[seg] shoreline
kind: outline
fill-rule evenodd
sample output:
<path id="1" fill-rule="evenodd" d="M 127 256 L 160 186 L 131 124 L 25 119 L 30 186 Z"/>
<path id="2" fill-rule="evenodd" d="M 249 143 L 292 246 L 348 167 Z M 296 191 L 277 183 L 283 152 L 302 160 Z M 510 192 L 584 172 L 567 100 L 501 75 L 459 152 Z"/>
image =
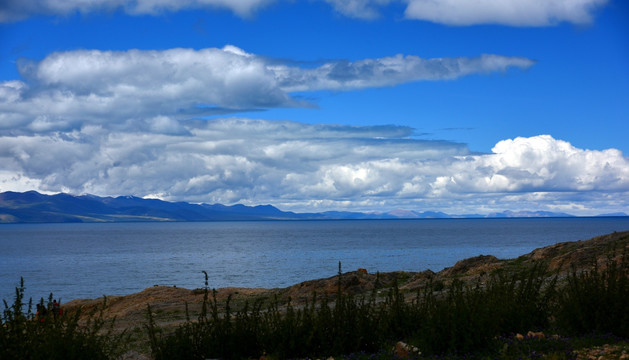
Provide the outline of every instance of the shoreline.
<path id="1" fill-rule="evenodd" d="M 54 226 L 26 226 L 18 231 L 3 230 L 0 235 L 7 245 L 5 255 L 2 297 L 10 300 L 22 274 L 27 284 L 26 295 L 38 299 L 52 292 L 65 302 L 74 299 L 95 299 L 105 295 L 131 295 L 155 284 L 193 289 L 203 286 L 203 269 L 209 273 L 211 287 L 284 288 L 308 280 L 328 277 L 336 273 L 338 261 L 342 261 L 344 271 L 366 268 L 371 272 L 442 270 L 462 259 L 481 254 L 490 254 L 502 259 L 516 258 L 537 248 L 565 241 L 584 239 L 618 230 L 629 230 L 629 221 L 614 219 L 570 219 L 466 220 L 462 221 L 397 221 L 307 222 L 191 223 L 93 224 Z"/>
<path id="2" fill-rule="evenodd" d="M 510 271 L 529 267 L 539 263 L 544 263 L 549 274 L 564 276 L 574 267 L 577 271 L 590 270 L 596 264 L 601 270 L 610 259 L 619 260 L 623 250 L 629 254 L 629 230 L 598 236 L 591 239 L 559 243 L 537 249 L 513 259 L 499 259 L 492 255 L 481 255 L 460 260 L 455 265 L 436 272 L 429 270 L 418 272 L 399 271 L 379 273 L 369 273 L 364 269 L 355 269 L 341 275 L 342 289 L 346 295 L 363 295 L 374 291 L 381 291 L 390 287 L 393 281 L 397 281 L 402 291 L 413 293 L 430 282 L 440 282 L 447 285 L 455 279 L 471 283 L 500 271 Z M 190 289 L 182 287 L 155 285 L 138 292 L 126 295 L 106 295 L 110 308 L 114 309 L 110 313 L 124 316 L 135 313 L 140 303 L 141 312 L 145 310 L 147 303 L 154 304 L 165 309 L 171 309 L 184 306 L 186 302 L 192 303 L 199 302 L 203 297 L 203 288 Z M 328 277 L 305 281 L 283 288 L 266 288 L 224 287 L 216 289 L 219 300 L 223 301 L 230 296 L 237 301 L 254 300 L 276 296 L 285 301 L 289 298 L 293 301 L 305 301 L 314 293 L 330 295 L 337 291 L 338 275 Z M 102 302 L 103 297 L 92 299 L 73 299 L 61 305 L 70 308 L 81 306 L 92 307 Z"/>
<path id="3" fill-rule="evenodd" d="M 490 255 L 483 255 L 460 260 L 453 266 L 440 271 L 406 272 L 400 271 L 375 274 L 358 269 L 330 277 L 306 281 L 288 287 L 272 289 L 227 287 L 216 289 L 216 297 L 219 313 L 224 311 L 228 303 L 233 312 L 243 308 L 245 303 L 252 304 L 259 302 L 265 306 L 275 303 L 282 312 L 289 305 L 298 309 L 313 300 L 313 294 L 333 299 L 340 287 L 342 294 L 360 298 L 372 295 L 381 301 L 386 299 L 390 289 L 397 288 L 407 301 L 413 301 L 420 290 L 430 286 L 431 291 L 443 294 L 453 281 L 460 280 L 467 284 L 483 283 L 499 272 L 516 272 L 542 265 L 546 267 L 545 276 L 549 279 L 556 275 L 560 280 L 573 271 L 587 271 L 596 267 L 602 271 L 610 260 L 621 261 L 623 253 L 629 255 L 629 230 L 600 236 L 587 240 L 560 243 L 538 249 L 514 259 L 502 260 Z M 165 334 L 171 333 L 190 319 L 196 319 L 201 313 L 201 307 L 206 289 L 191 289 L 169 286 L 153 286 L 136 293 L 124 296 L 108 296 L 102 313 L 104 320 L 115 320 L 113 330 L 120 333 L 124 331 L 133 333 L 130 350 L 123 359 L 146 360 L 150 351 L 144 329 L 149 304 L 154 324 Z M 76 299 L 61 305 L 65 313 L 81 308 L 84 314 L 92 314 L 103 307 L 103 298 L 93 299 Z M 82 316 L 83 321 L 87 320 L 88 316 Z M 211 297 L 212 290 L 208 289 Z"/>

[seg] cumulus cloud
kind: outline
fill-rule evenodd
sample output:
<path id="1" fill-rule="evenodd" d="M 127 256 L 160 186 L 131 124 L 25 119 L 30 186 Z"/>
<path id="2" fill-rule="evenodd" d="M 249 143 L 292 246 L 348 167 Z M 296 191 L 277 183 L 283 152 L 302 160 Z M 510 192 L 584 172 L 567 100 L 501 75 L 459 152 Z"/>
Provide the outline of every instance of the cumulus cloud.
<path id="1" fill-rule="evenodd" d="M 413 137 L 413 129 L 399 126 L 366 126 L 310 125 L 295 122 L 258 120 L 239 118 L 224 118 L 208 121 L 190 121 L 182 125 L 185 131 L 158 134 L 146 132 L 112 132 L 97 124 L 68 132 L 0 137 L 0 159 L 4 170 L 0 175 L 0 190 L 11 190 L 27 182 L 40 191 L 65 191 L 103 195 L 130 194 L 196 202 L 262 204 L 270 203 L 287 210 L 306 211 L 341 210 L 389 210 L 399 207 L 421 210 L 445 210 L 463 212 L 495 211 L 516 206 L 531 209 L 562 210 L 573 209 L 573 213 L 591 214 L 604 203 L 618 211 L 629 207 L 629 160 L 618 150 L 584 150 L 547 135 L 499 141 L 489 154 L 473 154 L 466 145 L 443 141 L 420 140 Z"/>
<path id="2" fill-rule="evenodd" d="M 607 0 L 511 0 L 507 1 L 501 0 L 409 0 L 405 13 L 406 18 L 424 20 L 443 24 L 459 26 L 481 24 L 498 24 L 514 26 L 545 26 L 552 25 L 562 22 L 571 22 L 577 24 L 586 24 L 592 22 L 593 12 L 607 3 Z"/>
<path id="3" fill-rule="evenodd" d="M 406 8 L 404 14 L 407 19 L 422 20 L 448 25 L 461 26 L 484 24 L 498 24 L 512 26 L 545 26 L 554 25 L 561 22 L 570 22 L 576 24 L 587 24 L 592 21 L 594 12 L 606 4 L 608 0 L 468 0 L 342 0 L 326 0 L 337 12 L 350 17 L 365 19 L 372 19 L 380 16 L 380 10 L 391 3 L 406 3 Z"/>
<path id="4" fill-rule="evenodd" d="M 534 65 L 533 61 L 525 58 L 485 55 L 475 58 L 448 58 L 424 59 L 414 56 L 397 56 L 356 61 L 338 61 L 325 63 L 315 68 L 307 68 L 280 63 L 245 51 L 234 46 L 226 46 L 221 49 L 172 49 L 160 51 L 137 50 L 117 51 L 83 50 L 53 53 L 40 61 L 21 59 L 17 64 L 24 81 L 0 82 L 0 132 L 45 132 L 78 129 L 85 124 L 97 124 L 111 128 L 142 129 L 149 127 L 158 132 L 167 133 L 185 131 L 175 122 L 195 117 L 279 107 L 310 107 L 316 105 L 295 98 L 292 93 L 323 90 L 344 91 L 395 85 L 415 81 L 454 79 L 465 75 L 507 71 L 510 67 L 524 69 Z"/>
<path id="5" fill-rule="evenodd" d="M 476 192 L 549 192 L 576 191 L 625 191 L 629 182 L 629 163 L 619 150 L 609 149 L 601 151 L 585 150 L 576 148 L 566 141 L 556 140 L 547 134 L 529 138 L 519 138 L 500 141 L 492 150 L 493 154 L 478 156 L 464 157 L 453 167 L 457 169 L 456 174 L 442 178 L 435 190 L 449 192 L 471 191 Z"/>

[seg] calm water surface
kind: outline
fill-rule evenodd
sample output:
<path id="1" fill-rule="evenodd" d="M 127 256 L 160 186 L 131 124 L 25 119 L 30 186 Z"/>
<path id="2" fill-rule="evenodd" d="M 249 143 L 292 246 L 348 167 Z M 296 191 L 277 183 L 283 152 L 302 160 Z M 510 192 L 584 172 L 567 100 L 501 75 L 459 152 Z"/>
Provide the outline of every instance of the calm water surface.
<path id="1" fill-rule="evenodd" d="M 490 254 L 502 258 L 514 258 L 537 248 L 565 241 L 583 240 L 615 231 L 629 230 L 629 218 L 487 219 L 387 220 L 161 223 L 53 224 L 0 224 L 0 298 L 12 301 L 21 275 L 25 280 L 28 297 L 46 297 L 50 292 L 66 301 L 77 298 L 95 298 L 104 295 L 121 295 L 133 293 L 155 284 L 192 288 L 203 287 L 202 269 L 210 274 L 210 287 L 285 287 L 302 281 L 335 275 L 341 260 L 344 272 L 366 267 L 369 272 L 441 270 L 461 259 L 482 254 Z"/>

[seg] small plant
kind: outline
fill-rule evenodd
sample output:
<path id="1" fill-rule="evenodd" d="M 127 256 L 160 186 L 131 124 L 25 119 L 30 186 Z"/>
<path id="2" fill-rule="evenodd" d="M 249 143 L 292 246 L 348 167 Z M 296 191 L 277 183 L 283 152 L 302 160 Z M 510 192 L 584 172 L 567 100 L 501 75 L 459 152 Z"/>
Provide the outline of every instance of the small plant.
<path id="1" fill-rule="evenodd" d="M 420 349 L 422 358 L 441 357 L 455 359 L 466 358 L 538 359 L 544 354 L 550 359 L 574 359 L 573 349 L 578 343 L 560 338 L 514 340 L 514 335 L 503 335 L 551 329 L 581 336 L 593 331 L 608 332 L 627 337 L 626 327 L 629 323 L 627 307 L 627 266 L 612 263 L 603 272 L 597 269 L 583 274 L 573 274 L 565 285 L 558 283 L 557 277 L 549 278 L 543 265 L 495 274 L 471 284 L 456 280 L 448 285 L 430 283 L 409 302 L 394 279 L 385 298 L 377 298 L 376 290 L 368 297 L 354 297 L 343 293 L 343 275 L 339 264 L 336 295 L 330 297 L 313 294 L 311 300 L 298 306 L 275 298 L 267 304 L 259 301 L 250 306 L 247 302 L 237 311 L 232 310 L 229 297 L 220 311 L 215 290 L 209 291 L 207 273 L 201 314 L 196 321 L 188 321 L 171 334 L 163 335 L 155 325 L 150 308 L 148 328 L 154 359 L 257 358 L 264 354 L 272 358 L 319 358 L 349 354 L 344 358 L 361 359 L 393 359 L 392 345 L 401 340 Z M 607 309 L 615 318 L 601 314 Z"/>
<path id="2" fill-rule="evenodd" d="M 5 308 L 3 312 L 0 330 L 0 359 L 112 359 L 120 357 L 125 350 L 126 340 L 126 333 L 115 334 L 113 330 L 114 321 L 108 322 L 103 319 L 103 311 L 106 305 L 106 300 L 97 316 L 91 314 L 85 324 L 80 324 L 80 311 L 70 314 L 57 314 L 52 293 L 46 303 L 42 297 L 38 305 L 39 312 L 33 314 L 32 299 L 24 305 L 24 282 L 21 278 L 20 286 L 16 288 L 16 295 L 12 306 L 3 300 Z"/>
<path id="3" fill-rule="evenodd" d="M 494 347 L 494 339 L 499 335 L 511 332 L 524 332 L 528 329 L 546 328 L 548 324 L 549 312 L 548 302 L 554 293 L 555 282 L 544 283 L 544 267 L 538 266 L 531 269 L 510 274 L 497 274 L 483 283 L 479 281 L 475 284 L 466 284 L 457 279 L 442 292 L 434 291 L 434 284 L 428 284 L 424 292 L 419 294 L 414 307 L 410 309 L 410 315 L 421 325 L 412 336 L 415 344 L 426 354 L 460 354 L 485 351 Z"/>
<path id="4" fill-rule="evenodd" d="M 601 334 L 612 334 L 629 339 L 629 263 L 623 253 L 620 261 L 610 260 L 605 269 L 601 270 L 595 265 L 593 270 L 578 273 L 574 269 L 568 279 L 564 290 L 558 298 L 556 313 L 557 323 L 560 328 L 571 334 L 584 334 L 593 332 Z"/>

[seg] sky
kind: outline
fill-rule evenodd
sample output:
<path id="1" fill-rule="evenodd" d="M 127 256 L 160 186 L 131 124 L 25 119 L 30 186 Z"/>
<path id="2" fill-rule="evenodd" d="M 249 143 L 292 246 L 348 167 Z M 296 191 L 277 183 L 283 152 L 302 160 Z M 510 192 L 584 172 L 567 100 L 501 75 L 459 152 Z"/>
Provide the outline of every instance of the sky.
<path id="1" fill-rule="evenodd" d="M 484 214 L 506 210 L 554 211 L 584 216 L 629 211 L 629 3 L 623 0 L 68 0 L 6 0 L 0 3 L 0 191 L 29 191 L 113 196 L 128 195 L 172 201 L 254 205 L 271 204 L 285 211 L 307 212 L 332 210 L 376 212 L 396 210 L 441 211 L 453 214 Z"/>

